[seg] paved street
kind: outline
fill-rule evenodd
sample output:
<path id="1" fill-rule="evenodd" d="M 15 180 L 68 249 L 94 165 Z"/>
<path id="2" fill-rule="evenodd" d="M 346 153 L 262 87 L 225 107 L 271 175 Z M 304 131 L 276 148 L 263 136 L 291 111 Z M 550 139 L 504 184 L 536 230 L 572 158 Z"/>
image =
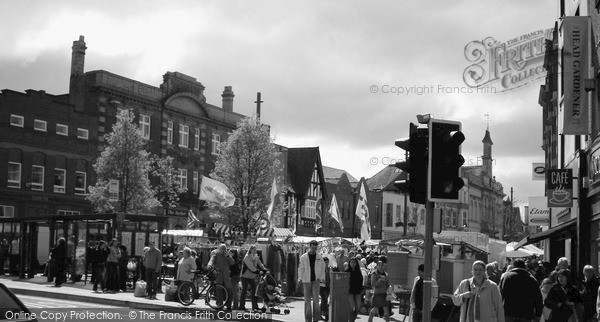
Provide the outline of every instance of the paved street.
<path id="1" fill-rule="evenodd" d="M 112 294 L 95 293 L 91 291 L 91 285 L 80 283 L 73 284 L 68 283 L 58 289 L 45 281 L 45 277 L 37 276 L 31 279 L 19 279 L 6 276 L 0 278 L 0 283 L 4 284 L 16 294 L 32 312 L 36 314 L 39 321 L 88 321 L 94 319 L 105 319 L 127 321 L 182 321 L 187 320 L 220 321 L 224 320 L 233 321 L 245 320 L 252 321 L 275 321 L 288 322 L 304 320 L 303 301 L 298 298 L 287 299 L 291 314 L 251 314 L 240 311 L 226 312 L 219 312 L 209 309 L 200 300 L 188 307 L 175 302 L 164 302 L 164 294 L 158 294 L 158 300 L 150 300 L 134 297 L 132 292 Z M 397 313 L 392 317 L 392 321 L 402 321 L 402 317 Z M 360 315 L 356 321 L 366 321 L 368 316 Z"/>

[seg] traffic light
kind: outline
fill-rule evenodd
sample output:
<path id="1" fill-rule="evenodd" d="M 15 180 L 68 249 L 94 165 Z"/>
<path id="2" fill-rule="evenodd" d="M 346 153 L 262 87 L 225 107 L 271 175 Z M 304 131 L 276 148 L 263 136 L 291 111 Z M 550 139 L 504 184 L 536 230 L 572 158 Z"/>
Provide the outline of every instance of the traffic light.
<path id="1" fill-rule="evenodd" d="M 429 172 L 428 199 L 432 202 L 459 202 L 459 191 L 464 185 L 464 181 L 459 175 L 460 167 L 466 162 L 460 152 L 460 145 L 464 142 L 465 137 L 461 130 L 461 122 L 431 119 L 429 123 Z"/>
<path id="2" fill-rule="evenodd" d="M 419 128 L 414 124 L 410 122 L 409 131 L 409 138 L 395 140 L 395 145 L 409 152 L 409 156 L 406 161 L 397 163 L 394 165 L 409 174 L 408 180 L 401 180 L 395 181 L 395 186 L 402 191 L 410 193 L 410 201 L 414 203 L 425 204 L 427 200 L 427 161 L 428 139 L 428 130 L 425 128 Z"/>

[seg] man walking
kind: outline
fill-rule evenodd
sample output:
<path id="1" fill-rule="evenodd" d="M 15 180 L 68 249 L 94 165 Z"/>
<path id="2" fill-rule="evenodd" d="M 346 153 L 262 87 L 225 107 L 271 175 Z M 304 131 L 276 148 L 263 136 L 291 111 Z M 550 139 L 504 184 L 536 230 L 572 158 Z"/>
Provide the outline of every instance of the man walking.
<path id="1" fill-rule="evenodd" d="M 157 287 L 158 275 L 160 274 L 162 267 L 162 255 L 160 251 L 155 246 L 155 242 L 150 242 L 148 251 L 144 254 L 143 261 L 146 271 L 145 271 L 147 286 L 146 298 L 151 299 L 156 299 Z"/>
<path id="2" fill-rule="evenodd" d="M 521 259 L 516 259 L 513 264 L 514 268 L 504 274 L 500 282 L 500 289 L 504 305 L 505 319 L 506 322 L 521 322 L 537 320 L 541 317 L 543 305 L 542 296 L 536 279 L 526 270 L 525 262 Z"/>
<path id="3" fill-rule="evenodd" d="M 317 253 L 318 243 L 315 239 L 309 242 L 309 250 L 300 257 L 298 271 L 299 284 L 303 285 L 304 302 L 305 310 L 305 322 L 314 322 L 319 321 L 320 315 L 319 297 L 320 289 L 320 282 L 325 280 L 325 264 L 322 255 Z"/>

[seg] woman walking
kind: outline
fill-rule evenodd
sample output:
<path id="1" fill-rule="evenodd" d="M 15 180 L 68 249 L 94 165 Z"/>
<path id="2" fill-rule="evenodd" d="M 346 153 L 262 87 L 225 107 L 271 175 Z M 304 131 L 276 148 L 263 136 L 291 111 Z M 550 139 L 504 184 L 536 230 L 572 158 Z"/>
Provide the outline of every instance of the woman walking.
<path id="1" fill-rule="evenodd" d="M 580 295 L 576 287 L 572 285 L 572 279 L 570 270 L 566 269 L 561 269 L 557 275 L 557 282 L 553 285 L 544 301 L 545 306 L 551 309 L 551 313 L 549 319 L 546 321 L 564 321 L 562 322 L 571 321 L 577 321 L 575 308 L 577 303 L 580 302 Z"/>
<path id="2" fill-rule="evenodd" d="M 53 263 L 54 261 L 56 275 L 55 284 L 56 287 L 60 287 L 66 280 L 67 258 L 67 247 L 65 237 L 59 238 L 56 246 L 52 249 L 51 256 Z"/>
<path id="3" fill-rule="evenodd" d="M 257 255 L 256 246 L 252 245 L 249 249 L 243 260 L 242 265 L 242 273 L 241 277 L 242 287 L 242 292 L 240 296 L 240 310 L 246 310 L 245 306 L 246 298 L 247 291 L 250 290 L 251 294 L 252 304 L 252 310 L 258 310 L 258 299 L 256 295 L 256 289 L 257 285 L 255 280 L 257 277 L 257 273 L 261 270 L 267 271 Z"/>
<path id="4" fill-rule="evenodd" d="M 460 306 L 460 322 L 486 321 L 493 322 L 505 322 L 504 309 L 501 294 L 498 285 L 487 278 L 485 272 L 486 266 L 483 261 L 478 260 L 473 263 L 472 268 L 472 278 L 462 280 L 452 297 L 455 306 Z"/>
<path id="5" fill-rule="evenodd" d="M 350 273 L 349 284 L 349 308 L 350 312 L 349 317 L 349 321 L 355 321 L 359 311 L 362 304 L 361 300 L 363 291 L 363 278 L 358 262 L 356 258 L 351 258 L 349 262 L 346 271 Z"/>
<path id="6" fill-rule="evenodd" d="M 370 274 L 371 281 L 371 285 L 373 289 L 373 297 L 371 307 L 369 314 L 368 322 L 372 322 L 374 316 L 379 315 L 379 309 L 383 308 L 385 322 L 390 322 L 390 315 L 389 304 L 387 298 L 387 289 L 389 286 L 388 275 L 385 270 L 387 265 L 387 257 L 382 255 L 377 263 L 377 266 L 374 272 Z"/>

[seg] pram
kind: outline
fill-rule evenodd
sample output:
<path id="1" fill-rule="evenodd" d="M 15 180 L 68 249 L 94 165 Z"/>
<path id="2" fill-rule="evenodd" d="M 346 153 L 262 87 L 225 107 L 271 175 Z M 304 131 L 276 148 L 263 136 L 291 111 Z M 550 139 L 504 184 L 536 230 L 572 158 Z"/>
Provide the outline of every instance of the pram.
<path id="1" fill-rule="evenodd" d="M 279 314 L 281 313 L 281 308 L 284 308 L 284 314 L 289 314 L 290 310 L 286 303 L 286 297 L 282 296 L 281 290 L 278 286 L 273 276 L 268 273 L 261 272 L 261 277 L 256 292 L 256 296 L 263 300 L 263 306 L 261 309 L 262 312 L 267 312 Z"/>

